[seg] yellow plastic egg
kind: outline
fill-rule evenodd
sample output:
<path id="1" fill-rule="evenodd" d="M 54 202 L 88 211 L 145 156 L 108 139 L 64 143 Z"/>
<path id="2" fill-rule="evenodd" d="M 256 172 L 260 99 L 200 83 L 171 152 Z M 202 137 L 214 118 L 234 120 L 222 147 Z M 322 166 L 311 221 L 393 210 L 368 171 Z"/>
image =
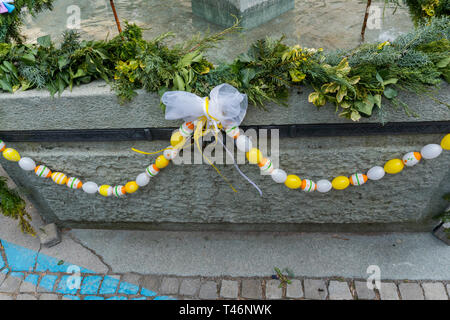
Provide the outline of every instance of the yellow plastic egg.
<path id="1" fill-rule="evenodd" d="M 301 187 L 302 182 L 300 178 L 298 176 L 294 175 L 288 175 L 285 181 L 285 184 L 288 188 L 293 189 L 297 189 Z"/>
<path id="2" fill-rule="evenodd" d="M 402 160 L 398 159 L 392 159 L 387 162 L 386 163 L 384 167 L 385 172 L 389 174 L 396 174 L 402 171 L 404 167 L 404 164 Z"/>
<path id="3" fill-rule="evenodd" d="M 249 152 L 246 153 L 247 160 L 252 164 L 256 164 L 259 163 L 262 158 L 262 154 L 260 150 L 256 148 L 252 148 Z"/>
<path id="4" fill-rule="evenodd" d="M 441 143 L 441 147 L 446 150 L 450 150 L 450 133 L 448 134 L 442 139 Z"/>
<path id="5" fill-rule="evenodd" d="M 3 152 L 3 154 L 4 158 L 10 161 L 18 162 L 21 158 L 20 154 L 14 149 L 12 148 L 6 148 Z"/>
<path id="6" fill-rule="evenodd" d="M 132 193 L 136 192 L 139 188 L 138 184 L 134 181 L 132 181 L 128 182 L 125 186 L 125 189 L 127 193 Z"/>
<path id="7" fill-rule="evenodd" d="M 170 140 L 171 145 L 175 147 L 176 146 L 180 147 L 185 144 L 186 138 L 178 131 L 177 131 L 173 133 Z"/>
<path id="8" fill-rule="evenodd" d="M 337 190 L 341 190 L 345 189 L 349 186 L 350 182 L 348 178 L 344 176 L 338 176 L 332 180 L 332 187 Z"/>
<path id="9" fill-rule="evenodd" d="M 98 191 L 102 196 L 107 197 L 111 196 L 113 192 L 113 188 L 109 185 L 103 185 L 101 186 L 100 186 Z"/>
<path id="10" fill-rule="evenodd" d="M 168 166 L 169 162 L 163 155 L 161 155 L 156 159 L 155 164 L 155 166 L 160 169 L 162 169 Z"/>

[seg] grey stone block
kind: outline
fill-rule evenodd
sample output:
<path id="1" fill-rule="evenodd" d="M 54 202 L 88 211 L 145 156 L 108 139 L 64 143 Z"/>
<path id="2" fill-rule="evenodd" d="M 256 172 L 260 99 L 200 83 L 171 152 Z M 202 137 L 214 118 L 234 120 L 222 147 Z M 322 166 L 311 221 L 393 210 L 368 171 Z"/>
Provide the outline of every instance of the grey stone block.
<path id="1" fill-rule="evenodd" d="M 304 279 L 304 284 L 305 298 L 308 299 L 320 300 L 324 300 L 327 298 L 328 292 L 326 286 L 325 281 L 321 280 L 309 279 Z"/>
<path id="2" fill-rule="evenodd" d="M 22 280 L 16 277 L 8 276 L 3 282 L 1 286 L 0 287 L 0 292 L 12 293 L 17 292 L 22 282 Z"/>
<path id="3" fill-rule="evenodd" d="M 177 294 L 179 289 L 179 279 L 177 278 L 163 278 L 162 281 L 160 291 L 163 294 Z"/>
<path id="4" fill-rule="evenodd" d="M 329 293 L 329 299 L 332 300 L 353 300 L 353 297 L 350 291 L 350 289 L 347 282 L 337 281 L 330 281 L 328 289 Z"/>
<path id="5" fill-rule="evenodd" d="M 199 293 L 199 298 L 201 299 L 205 299 L 209 300 L 213 299 L 217 299 L 217 283 L 213 281 L 207 281 L 201 285 Z"/>
<path id="6" fill-rule="evenodd" d="M 17 300 L 37 300 L 37 299 L 34 295 L 28 294 L 19 294 L 16 299 Z"/>
<path id="7" fill-rule="evenodd" d="M 166 228 L 191 229 L 203 227 L 206 221 L 209 228 L 222 230 L 226 223 L 229 231 L 235 228 L 252 230 L 315 231 L 337 230 L 376 231 L 429 231 L 432 226 L 430 214 L 441 210 L 445 204 L 441 197 L 444 191 L 450 187 L 449 152 L 445 152 L 438 158 L 421 164 L 394 176 L 387 176 L 380 182 L 370 182 L 359 188 L 347 188 L 345 193 L 351 204 L 341 202 L 342 192 L 330 191 L 325 198 L 317 193 L 295 193 L 295 197 L 287 196 L 283 185 L 274 185 L 270 178 L 262 177 L 258 171 L 245 166 L 248 176 L 260 186 L 264 193 L 264 200 L 254 196 L 254 191 L 245 187 L 237 194 L 229 191 L 226 183 L 217 180 L 215 170 L 197 170 L 197 166 L 171 166 L 157 182 L 158 192 L 150 185 L 123 199 L 93 197 L 82 192 L 71 192 L 23 171 L 15 164 L 0 160 L 10 175 L 23 187 L 30 190 L 30 199 L 46 220 L 58 220 L 64 226 L 107 228 L 112 225 L 117 228 Z M 37 130 L 160 127 L 178 127 L 180 122 L 166 121 L 158 105 L 160 96 L 139 91 L 139 96 L 125 108 L 117 103 L 117 99 L 104 82 L 96 82 L 63 93 L 60 99 L 51 99 L 47 92 L 34 90 L 12 94 L 1 93 L 0 98 L 4 102 L 0 124 L 2 130 Z M 288 172 L 308 172 L 314 180 L 365 170 L 375 165 L 382 165 L 386 160 L 420 148 L 428 143 L 439 143 L 442 133 L 417 135 L 330 137 L 287 138 L 280 139 L 280 165 Z M 99 177 L 107 176 L 111 184 L 123 183 L 123 176 L 134 177 L 152 161 L 147 157 L 139 157 L 129 152 L 130 142 L 36 143 L 17 142 L 10 145 L 39 162 L 78 177 L 84 181 L 98 181 Z M 261 112 L 250 105 L 243 125 L 348 123 L 348 120 L 337 118 L 332 106 L 323 107 L 319 113 L 307 100 L 309 88 L 300 96 L 292 89 L 288 102 L 290 108 L 281 108 L 270 103 L 266 105 L 270 112 Z M 418 114 L 417 118 L 408 117 L 403 111 L 386 107 L 386 122 L 450 121 L 450 114 L 447 107 L 427 100 L 426 105 L 411 94 L 400 97 L 408 103 L 411 111 Z M 139 141 L 133 146 L 145 150 L 160 150 L 168 143 L 156 140 L 151 142 Z M 232 166 L 219 166 L 235 186 L 245 184 Z M 448 101 L 450 92 L 448 84 L 442 84 L 442 89 L 435 97 L 442 101 Z M 209 195 L 202 190 L 217 186 L 218 193 L 213 206 Z M 379 122 L 380 118 L 376 115 L 368 119 L 362 119 L 363 124 Z M 168 211 L 166 205 L 168 200 L 181 204 Z M 175 188 L 181 181 L 189 181 L 189 188 Z M 327 158 L 326 164 L 310 160 Z M 40 115 L 40 121 L 33 121 L 37 111 Z M 109 114 L 108 121 L 104 121 L 104 114 Z M 304 210 L 292 210 L 301 206 Z"/>
<path id="8" fill-rule="evenodd" d="M 38 233 L 40 240 L 41 244 L 46 247 L 49 248 L 56 245 L 61 242 L 61 237 L 59 233 L 59 231 L 56 225 L 57 224 L 52 223 L 50 224 L 49 224 L 39 228 L 40 230 Z"/>
<path id="9" fill-rule="evenodd" d="M 140 275 L 133 273 L 127 273 L 122 276 L 121 281 L 124 282 L 130 283 L 138 286 L 140 285 L 141 275 Z"/>
<path id="10" fill-rule="evenodd" d="M 424 296 L 423 291 L 419 284 L 417 283 L 400 283 L 399 285 L 399 289 L 402 300 L 424 300 Z"/>
<path id="11" fill-rule="evenodd" d="M 2 273 L 0 273 L 0 287 L 1 285 L 5 279 L 6 278 L 6 274 Z"/>
<path id="12" fill-rule="evenodd" d="M 447 300 L 449 299 L 445 291 L 444 284 L 439 282 L 433 282 L 435 283 L 428 282 L 430 283 L 422 283 L 422 286 L 424 290 L 425 298 L 427 300 Z"/>
<path id="13" fill-rule="evenodd" d="M 247 280 L 243 280 L 242 283 L 242 288 L 241 295 L 243 298 L 254 299 L 262 299 L 262 285 L 260 280 L 253 279 L 249 279 Z"/>
<path id="14" fill-rule="evenodd" d="M 36 292 L 37 286 L 30 282 L 23 281 L 19 289 L 19 292 L 26 293 L 32 293 Z"/>
<path id="15" fill-rule="evenodd" d="M 155 276 L 151 275 L 153 276 L 143 276 L 141 279 L 140 284 L 142 287 L 155 292 L 159 292 L 162 280 L 160 276 Z"/>
<path id="16" fill-rule="evenodd" d="M 59 300 L 59 299 L 58 295 L 54 294 L 52 294 L 48 293 L 48 294 L 45 293 L 40 295 L 39 300 Z"/>
<path id="17" fill-rule="evenodd" d="M 222 280 L 221 284 L 220 295 L 220 296 L 224 298 L 228 298 L 237 299 L 238 295 L 239 287 L 239 283 L 238 281 L 230 280 Z"/>
<path id="18" fill-rule="evenodd" d="M 179 293 L 180 295 L 193 296 L 196 294 L 200 287 L 200 280 L 198 279 L 183 279 L 181 282 Z"/>
<path id="19" fill-rule="evenodd" d="M 299 280 L 293 279 L 295 280 L 291 280 L 291 284 L 287 284 L 286 295 L 287 298 L 301 298 L 304 296 L 303 291 L 302 284 L 301 280 Z"/>
<path id="20" fill-rule="evenodd" d="M 282 297 L 282 288 L 279 287 L 280 283 L 280 281 L 278 280 L 267 280 L 266 283 L 266 299 L 281 299 Z"/>
<path id="21" fill-rule="evenodd" d="M 246 29 L 251 29 L 272 19 L 294 8 L 295 0 L 219 0 L 192 0 L 192 10 L 194 14 L 203 18 L 209 21 L 229 28 L 234 23 L 235 19 L 232 15 L 233 15 L 240 19 L 240 26 Z"/>
<path id="22" fill-rule="evenodd" d="M 450 223 L 444 223 L 446 224 L 441 224 L 440 226 L 433 230 L 433 232 L 434 236 L 442 241 L 446 244 L 450 246 Z M 450 206 L 449 208 L 448 207 L 446 211 L 450 211 Z"/>
<path id="23" fill-rule="evenodd" d="M 13 295 L 11 295 L 4 293 L 0 293 L 0 301 L 5 300 L 14 300 L 12 296 Z"/>
<path id="24" fill-rule="evenodd" d="M 355 284 L 355 288 L 358 300 L 374 300 L 376 297 L 375 292 L 373 289 L 369 289 L 367 286 L 367 282 L 363 281 L 355 281 L 354 284 Z"/>
<path id="25" fill-rule="evenodd" d="M 397 287 L 395 283 L 389 282 L 381 282 L 381 286 L 379 291 L 381 300 L 399 300 L 399 296 L 397 291 Z"/>

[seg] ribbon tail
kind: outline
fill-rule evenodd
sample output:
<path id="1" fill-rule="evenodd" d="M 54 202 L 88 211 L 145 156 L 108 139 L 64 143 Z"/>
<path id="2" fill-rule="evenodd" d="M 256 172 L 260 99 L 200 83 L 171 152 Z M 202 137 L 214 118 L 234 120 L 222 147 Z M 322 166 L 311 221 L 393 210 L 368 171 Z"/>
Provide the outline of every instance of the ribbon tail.
<path id="1" fill-rule="evenodd" d="M 223 147 L 229 156 L 233 159 L 233 163 L 236 169 L 242 177 L 246 179 L 259 193 L 262 198 L 262 192 L 260 188 L 249 178 L 241 171 L 236 162 L 233 155 L 229 149 L 225 146 L 222 140 L 218 135 L 217 138 L 220 143 Z"/>
<path id="2" fill-rule="evenodd" d="M 235 192 L 237 192 L 237 191 L 225 176 L 223 176 L 219 169 L 213 164 L 211 160 L 203 154 L 202 149 L 199 142 L 200 137 L 206 135 L 209 131 L 210 130 L 206 127 L 205 131 L 203 129 L 207 123 L 207 119 L 203 118 L 200 118 L 194 133 L 194 139 L 198 149 L 202 156 L 216 171 L 222 178 L 222 179 L 228 183 L 231 189 Z"/>

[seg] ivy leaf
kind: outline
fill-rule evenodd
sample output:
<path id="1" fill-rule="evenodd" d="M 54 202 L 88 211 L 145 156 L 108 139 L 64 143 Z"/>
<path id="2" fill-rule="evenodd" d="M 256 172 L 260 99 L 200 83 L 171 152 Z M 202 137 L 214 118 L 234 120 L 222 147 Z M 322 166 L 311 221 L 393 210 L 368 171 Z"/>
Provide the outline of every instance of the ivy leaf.
<path id="1" fill-rule="evenodd" d="M 436 67 L 441 68 L 445 68 L 450 62 L 450 57 L 446 57 L 448 58 L 445 58 L 437 63 L 436 66 Z"/>
<path id="2" fill-rule="evenodd" d="M 180 75 L 178 74 L 176 74 L 174 81 L 174 85 L 175 89 L 183 91 L 185 90 L 185 86 L 184 81 Z"/>
<path id="3" fill-rule="evenodd" d="M 50 48 L 52 44 L 50 35 L 47 35 L 37 38 L 37 43 L 41 46 L 45 48 Z"/>
<path id="4" fill-rule="evenodd" d="M 358 111 L 354 110 L 353 112 L 352 110 L 351 116 L 351 120 L 355 121 L 359 121 L 361 117 L 361 116 Z"/>
<path id="5" fill-rule="evenodd" d="M 21 56 L 21 60 L 26 64 L 28 65 L 32 65 L 35 64 L 36 60 L 34 55 L 30 53 L 27 53 Z"/>
<path id="6" fill-rule="evenodd" d="M 5 91 L 11 92 L 11 93 L 13 92 L 13 88 L 12 88 L 11 84 L 4 79 L 0 79 L 0 84 L 1 88 Z"/>
<path id="7" fill-rule="evenodd" d="M 245 87 L 248 87 L 251 80 L 256 76 L 256 72 L 255 70 L 250 68 L 246 68 L 246 69 L 241 70 L 242 82 Z"/>
<path id="8" fill-rule="evenodd" d="M 398 94 L 397 90 L 394 89 L 390 87 L 388 88 L 386 88 L 383 93 L 386 98 L 390 99 L 394 99 Z"/>
<path id="9" fill-rule="evenodd" d="M 393 78 L 389 79 L 385 81 L 384 80 L 382 84 L 385 86 L 389 85 L 390 84 L 395 84 L 399 81 L 398 80 L 397 78 Z"/>

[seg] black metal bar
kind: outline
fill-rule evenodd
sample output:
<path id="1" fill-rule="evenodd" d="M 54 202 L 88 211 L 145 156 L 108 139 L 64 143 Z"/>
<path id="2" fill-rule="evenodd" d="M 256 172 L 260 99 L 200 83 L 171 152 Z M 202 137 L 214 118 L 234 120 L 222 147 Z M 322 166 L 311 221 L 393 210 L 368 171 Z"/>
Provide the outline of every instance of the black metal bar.
<path id="1" fill-rule="evenodd" d="M 269 137 L 271 129 L 279 130 L 279 138 L 313 137 L 340 136 L 394 135 L 399 134 L 442 134 L 450 132 L 450 121 L 429 121 L 427 122 L 402 122 L 388 123 L 384 125 L 377 123 L 356 123 L 334 124 L 306 124 L 272 125 L 242 126 L 242 130 L 254 129 L 258 132 L 259 129 L 267 129 Z M 11 142 L 80 142 L 125 141 L 137 141 L 168 140 L 173 132 L 176 128 L 127 128 L 123 129 L 100 129 L 78 130 L 41 130 L 19 131 L 0 131 L 0 139 Z"/>

